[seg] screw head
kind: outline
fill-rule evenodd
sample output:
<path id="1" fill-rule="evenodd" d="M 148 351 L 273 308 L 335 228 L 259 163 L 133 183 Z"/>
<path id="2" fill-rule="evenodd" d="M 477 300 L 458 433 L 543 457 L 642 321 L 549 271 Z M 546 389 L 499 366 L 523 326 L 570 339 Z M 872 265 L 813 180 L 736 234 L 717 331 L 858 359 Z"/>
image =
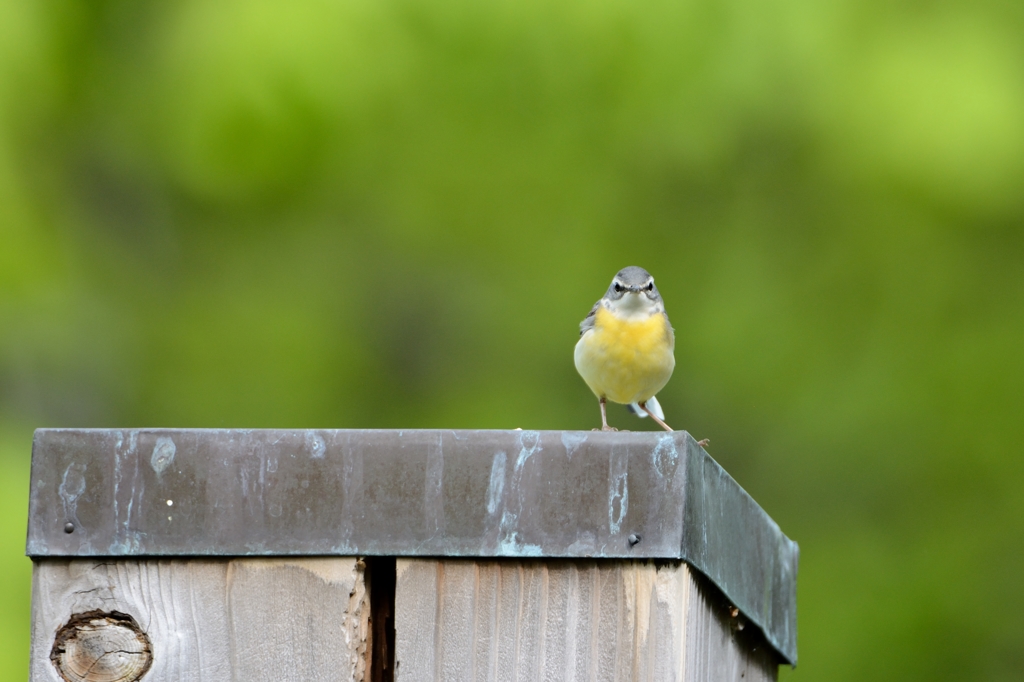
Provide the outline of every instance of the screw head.
<path id="1" fill-rule="evenodd" d="M 642 540 L 642 536 L 638 534 L 634 533 L 629 535 L 627 539 L 628 542 L 631 547 L 636 545 Z"/>
<path id="2" fill-rule="evenodd" d="M 71 522 L 67 522 L 64 526 L 64 532 L 69 534 L 74 532 L 75 528 L 74 524 Z"/>

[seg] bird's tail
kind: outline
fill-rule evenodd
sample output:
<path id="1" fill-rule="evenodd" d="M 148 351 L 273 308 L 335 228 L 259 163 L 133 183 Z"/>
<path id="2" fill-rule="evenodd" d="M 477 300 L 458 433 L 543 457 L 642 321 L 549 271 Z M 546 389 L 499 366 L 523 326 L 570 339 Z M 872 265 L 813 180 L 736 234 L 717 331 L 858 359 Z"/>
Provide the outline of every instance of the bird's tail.
<path id="1" fill-rule="evenodd" d="M 652 397 L 646 401 L 646 407 L 655 415 L 660 419 L 664 420 L 665 418 L 664 413 L 656 397 Z M 642 418 L 648 417 L 648 414 L 642 409 L 638 403 L 632 403 L 627 406 L 630 411 Z"/>

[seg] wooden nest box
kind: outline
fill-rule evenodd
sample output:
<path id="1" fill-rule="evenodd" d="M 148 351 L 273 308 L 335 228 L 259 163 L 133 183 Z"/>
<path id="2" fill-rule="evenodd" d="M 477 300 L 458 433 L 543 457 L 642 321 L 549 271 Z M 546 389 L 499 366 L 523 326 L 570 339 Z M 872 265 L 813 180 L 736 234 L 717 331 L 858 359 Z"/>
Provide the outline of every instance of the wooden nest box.
<path id="1" fill-rule="evenodd" d="M 775 680 L 779 663 L 796 663 L 795 584 L 799 549 L 735 481 L 685 433 L 395 430 L 46 430 L 35 432 L 27 552 L 33 560 L 31 682 L 259 681 L 675 681 Z"/>

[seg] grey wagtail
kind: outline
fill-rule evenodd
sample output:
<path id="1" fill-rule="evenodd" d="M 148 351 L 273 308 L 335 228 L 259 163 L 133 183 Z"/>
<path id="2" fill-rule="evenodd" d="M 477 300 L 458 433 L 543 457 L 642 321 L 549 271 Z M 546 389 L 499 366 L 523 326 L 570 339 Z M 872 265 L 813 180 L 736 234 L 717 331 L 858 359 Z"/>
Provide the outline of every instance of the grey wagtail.
<path id="1" fill-rule="evenodd" d="M 580 325 L 580 338 L 575 348 L 574 359 L 578 372 L 599 400 L 603 431 L 615 431 L 607 424 L 606 400 L 628 405 L 640 417 L 649 416 L 668 432 L 673 430 L 664 422 L 664 413 L 655 396 L 667 383 L 674 370 L 674 334 L 653 278 L 645 269 L 630 265 L 617 273 L 604 296 L 596 303 Z"/>

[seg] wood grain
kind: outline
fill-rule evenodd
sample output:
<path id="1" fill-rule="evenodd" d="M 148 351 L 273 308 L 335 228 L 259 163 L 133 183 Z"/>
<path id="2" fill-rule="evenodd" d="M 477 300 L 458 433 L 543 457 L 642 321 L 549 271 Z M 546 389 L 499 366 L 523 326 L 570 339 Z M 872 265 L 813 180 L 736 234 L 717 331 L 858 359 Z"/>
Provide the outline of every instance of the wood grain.
<path id="1" fill-rule="evenodd" d="M 369 600 L 365 590 L 361 563 L 352 558 L 212 560 L 192 559 L 135 561 L 43 560 L 34 564 L 30 682 L 62 682 L 49 658 L 56 633 L 74 614 L 95 611 L 131 614 L 151 641 L 153 660 L 145 680 L 196 682 L 228 681 L 254 682 L 363 680 L 367 669 Z"/>
<path id="2" fill-rule="evenodd" d="M 57 633 L 49 658 L 61 676 L 69 682 L 137 682 L 148 670 L 152 661 L 151 644 L 148 638 L 131 616 L 118 612 L 106 612 L 96 610 L 76 614 Z"/>
<path id="3" fill-rule="evenodd" d="M 617 561 L 495 561 L 399 559 L 397 563 L 396 614 L 396 681 L 484 682 L 585 681 L 604 682 L 766 682 L 776 680 L 777 664 L 773 654 L 752 629 L 743 632 L 741 619 L 732 617 L 721 596 L 682 563 L 657 567 L 652 563 Z"/>
<path id="4" fill-rule="evenodd" d="M 563 681 L 626 682 L 768 682 L 776 679 L 776 657 L 753 626 L 745 627 L 714 587 L 683 564 L 660 565 L 645 562 L 566 560 L 532 561 L 398 559 L 396 563 L 395 612 L 396 679 L 400 682 L 506 682 Z M 101 613 L 129 614 L 151 642 L 152 662 L 144 680 L 276 682 L 280 681 L 368 680 L 370 598 L 366 591 L 362 562 L 352 558 L 194 560 L 190 559 L 136 561 L 42 560 L 34 564 L 31 682 L 62 682 L 50 658 L 57 632 L 77 614 L 89 614 L 89 624 Z"/>

